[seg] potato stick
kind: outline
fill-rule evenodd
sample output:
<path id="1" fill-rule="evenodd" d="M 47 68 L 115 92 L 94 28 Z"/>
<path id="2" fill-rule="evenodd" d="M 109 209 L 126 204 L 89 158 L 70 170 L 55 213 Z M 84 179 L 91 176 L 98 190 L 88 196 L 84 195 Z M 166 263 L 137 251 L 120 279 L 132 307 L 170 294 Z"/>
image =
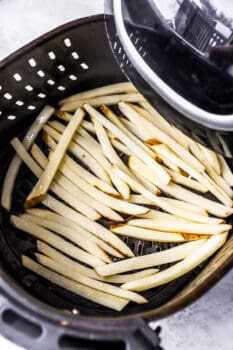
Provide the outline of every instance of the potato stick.
<path id="1" fill-rule="evenodd" d="M 95 289 L 90 288 L 79 283 L 73 281 L 50 270 L 35 262 L 26 256 L 22 256 L 22 265 L 37 274 L 51 282 L 84 298 L 96 303 L 112 309 L 118 311 L 120 311 L 127 305 L 128 301 L 122 298 L 119 298 L 103 292 L 94 290 Z"/>
<path id="2" fill-rule="evenodd" d="M 145 128 L 154 135 L 154 139 L 169 146 L 176 154 L 181 155 L 182 153 L 182 159 L 188 163 L 188 164 L 193 166 L 199 171 L 203 171 L 204 169 L 203 165 L 184 148 L 180 145 L 172 138 L 151 123 L 146 120 L 141 116 L 133 109 L 130 106 L 123 102 L 119 102 L 118 106 L 122 113 L 130 120 L 138 124 L 139 124 L 143 123 L 144 127 Z"/>
<path id="3" fill-rule="evenodd" d="M 188 164 L 184 163 L 182 159 L 178 157 L 172 152 L 164 145 L 155 145 L 157 146 L 152 146 L 155 150 L 157 154 L 162 158 L 163 154 L 168 158 L 172 160 L 175 164 L 179 166 L 192 176 L 193 178 L 197 180 L 201 183 L 208 188 L 211 193 L 224 204 L 228 206 L 232 206 L 232 200 L 218 187 L 216 187 L 216 184 L 210 181 L 209 177 L 206 177 L 205 174 L 201 174 L 193 168 L 188 165 Z"/>
<path id="4" fill-rule="evenodd" d="M 133 153 L 124 145 L 124 144 L 117 140 L 113 138 L 110 138 L 111 143 L 115 149 L 116 149 L 120 152 L 121 152 L 126 155 L 129 156 Z"/>
<path id="5" fill-rule="evenodd" d="M 139 109 L 135 108 L 138 106 L 134 105 L 135 110 L 140 114 L 146 119 L 157 127 L 176 140 L 176 134 L 174 131 L 172 126 L 157 112 L 149 103 L 145 101 L 146 102 L 140 102 L 141 109 L 139 112 Z"/>
<path id="6" fill-rule="evenodd" d="M 218 156 L 218 157 L 221 169 L 221 173 L 223 177 L 228 184 L 228 185 L 232 187 L 233 185 L 233 174 L 229 166 L 223 156 L 219 155 Z"/>
<path id="7" fill-rule="evenodd" d="M 13 158 L 9 166 L 4 180 L 2 193 L 1 200 L 1 204 L 6 210 L 10 211 L 11 207 L 12 198 L 12 194 L 16 177 L 18 173 L 20 166 L 22 162 L 21 158 L 16 154 Z M 42 110 L 33 123 L 27 132 L 22 142 L 27 151 L 36 138 L 43 126 L 51 116 L 55 109 L 49 106 L 47 104 Z"/>
<path id="8" fill-rule="evenodd" d="M 193 204 L 180 200 L 172 198 L 163 197 L 163 200 L 170 204 L 191 212 L 197 213 L 202 216 L 208 216 L 208 214 L 206 210 Z"/>
<path id="9" fill-rule="evenodd" d="M 199 265 L 208 258 L 212 255 L 225 243 L 228 234 L 222 234 L 220 235 L 215 235 L 208 239 L 199 249 L 195 250 L 181 261 L 170 267 L 158 273 L 147 278 L 140 279 L 136 281 L 126 283 L 121 287 L 128 290 L 133 290 L 140 291 L 156 287 L 167 283 L 184 275 Z"/>
<path id="10" fill-rule="evenodd" d="M 131 215 L 143 214 L 149 211 L 149 209 L 142 206 L 139 206 L 135 204 L 129 203 L 123 200 L 116 198 L 110 196 L 102 192 L 86 182 L 86 181 L 77 175 L 76 174 L 75 179 L 77 178 L 76 185 L 83 191 L 92 197 L 109 207 L 123 213 Z"/>
<path id="11" fill-rule="evenodd" d="M 94 220 L 98 220 L 101 216 L 95 210 L 85 203 L 79 198 L 76 198 L 68 192 L 62 187 L 54 182 L 53 182 L 51 186 L 51 191 L 53 192 L 60 198 L 67 202 L 80 212 L 86 215 L 90 218 Z M 12 142 L 12 146 L 14 147 L 16 151 L 24 162 L 35 175 L 39 178 L 43 172 L 43 171 L 27 152 L 23 146 L 17 138 L 15 138 Z"/>
<path id="12" fill-rule="evenodd" d="M 82 274 L 94 279 L 102 281 L 109 283 L 116 283 L 118 284 L 123 283 L 140 278 L 149 276 L 159 271 L 156 269 L 146 269 L 138 272 L 126 274 L 110 276 L 108 277 L 102 277 L 97 274 L 93 269 L 83 265 L 78 262 L 71 259 L 53 248 L 45 243 L 37 240 L 37 245 L 38 251 L 58 262 L 62 265 L 66 265 L 68 269 L 75 272 L 79 272 Z"/>
<path id="13" fill-rule="evenodd" d="M 197 181 L 176 172 L 172 170 L 168 169 L 166 169 L 166 170 L 171 177 L 172 180 L 176 183 L 180 184 L 184 186 L 192 189 L 199 192 L 204 193 L 208 192 L 208 189 L 203 185 Z"/>
<path id="14" fill-rule="evenodd" d="M 121 221 L 123 220 L 121 216 L 110 208 L 106 206 L 102 203 L 96 200 L 81 190 L 76 184 L 79 180 L 74 172 L 70 168 L 65 165 L 63 159 L 59 167 L 59 170 L 54 179 L 59 185 L 74 197 L 76 197 L 79 203 L 83 202 L 89 207 L 93 208 L 95 211 L 95 216 L 94 213 L 91 217 L 95 220 L 101 217 L 96 216 L 96 212 L 107 218 L 111 220 L 117 221 Z M 46 167 L 48 161 L 46 157 L 41 151 L 38 147 L 34 153 L 34 158 L 42 168 Z M 77 202 L 72 198 L 70 203 L 73 203 L 74 208 L 76 208 Z M 56 186 L 51 185 L 51 190 L 56 192 Z M 86 213 L 89 218 L 92 213 Z M 82 212 L 79 207 L 77 210 Z M 70 197 L 64 197 L 65 199 Z"/>
<path id="15" fill-rule="evenodd" d="M 121 216 L 109 207 L 103 203 L 97 200 L 92 196 L 91 196 L 83 191 L 82 191 L 81 187 L 77 186 L 77 182 L 81 178 L 77 178 L 77 175 L 69 168 L 62 163 L 60 169 L 60 170 L 62 174 L 58 174 L 57 178 L 56 179 L 60 185 L 64 187 L 69 193 L 78 198 L 91 207 L 100 214 L 104 217 L 114 221 L 122 221 L 123 219 Z M 65 176 L 61 175 L 64 174 Z"/>
<path id="16" fill-rule="evenodd" d="M 141 157 L 145 162 L 147 164 L 151 167 L 152 171 L 154 171 L 161 180 L 163 182 L 166 184 L 170 182 L 170 177 L 158 163 L 151 157 L 140 147 L 126 135 L 117 127 L 113 124 L 101 114 L 99 112 L 89 105 L 85 104 L 84 107 L 87 112 L 94 118 L 99 121 L 102 125 L 116 134 L 118 138 L 122 140 L 130 149 L 134 154 L 136 153 L 140 159 Z"/>
<path id="17" fill-rule="evenodd" d="M 175 221 L 173 220 L 179 221 L 184 223 L 189 221 L 186 220 L 182 218 L 160 211 L 153 209 L 152 209 L 146 214 L 145 214 L 138 216 L 138 217 L 146 219 L 159 219 L 170 220 Z M 225 223 L 225 221 L 221 219 L 217 219 L 219 220 L 219 223 Z M 173 204 L 176 205 L 176 203 Z"/>
<path id="18" fill-rule="evenodd" d="M 67 112 L 57 111 L 55 113 L 56 116 L 65 121 L 70 121 L 73 115 Z M 93 125 L 90 121 L 84 120 L 83 120 L 81 124 L 84 129 L 92 133 L 96 133 L 95 132 Z"/>
<path id="19" fill-rule="evenodd" d="M 11 216 L 11 222 L 13 226 L 20 230 L 24 231 L 38 239 L 43 241 L 47 243 L 68 255 L 76 259 L 93 267 L 96 266 L 102 265 L 105 263 L 101 259 L 88 253 L 69 242 L 59 236 L 44 228 L 23 218 L 24 217 Z"/>
<path id="20" fill-rule="evenodd" d="M 102 148 L 105 155 L 112 164 L 115 164 L 125 171 L 127 173 L 132 176 L 132 174 L 129 169 L 114 150 L 110 142 L 107 134 L 104 128 L 101 123 L 94 119 L 93 121 L 97 136 Z M 130 194 L 130 190 L 127 197 L 123 195 L 123 198 L 128 199 Z M 131 189 L 134 190 L 134 188 Z"/>
<path id="21" fill-rule="evenodd" d="M 143 96 L 141 94 L 137 93 L 127 93 L 129 94 L 110 95 L 106 96 L 94 97 L 89 99 L 85 99 L 68 102 L 64 103 L 60 108 L 61 111 L 73 112 L 74 111 L 78 108 L 83 106 L 86 102 L 94 107 L 98 107 L 104 104 L 107 105 L 113 105 L 119 103 L 120 101 L 133 102 L 140 102 L 145 100 Z"/>
<path id="22" fill-rule="evenodd" d="M 103 261 L 106 262 L 111 262 L 111 260 L 106 254 L 96 243 L 91 240 L 87 240 L 85 236 L 84 237 L 80 231 L 76 231 L 63 225 L 60 223 L 47 219 L 32 215 L 27 213 L 28 214 L 24 214 L 20 217 L 22 218 L 54 232 L 55 233 L 67 239 L 81 248 L 92 255 L 97 257 Z"/>
<path id="23" fill-rule="evenodd" d="M 173 138 L 183 147 L 187 150 L 189 150 L 188 142 L 188 138 L 182 131 L 178 129 L 174 126 L 172 124 L 172 128 L 173 130 L 174 136 Z"/>
<path id="24" fill-rule="evenodd" d="M 222 147 L 221 146 L 221 151 L 219 153 L 223 152 L 222 151 L 223 149 L 224 155 L 228 158 L 232 158 L 232 153 L 229 148 L 225 141 L 224 140 L 221 134 L 221 133 L 216 131 L 216 136 L 220 143 Z M 210 141 L 213 137 L 211 133 L 210 139 Z"/>
<path id="25" fill-rule="evenodd" d="M 61 215 L 74 222 L 88 231 L 110 244 L 122 253 L 127 256 L 133 256 L 133 254 L 129 247 L 122 241 L 108 230 L 97 222 L 93 221 L 73 210 L 51 196 L 47 195 L 45 199 L 43 200 L 43 204 L 50 209 Z"/>
<path id="26" fill-rule="evenodd" d="M 48 268 L 74 281 L 80 283 L 85 286 L 87 286 L 96 290 L 104 292 L 128 300 L 133 301 L 139 304 L 146 303 L 147 301 L 146 299 L 138 294 L 130 292 L 126 293 L 123 289 L 103 282 L 104 281 L 98 281 L 89 277 L 85 276 L 78 272 L 70 271 L 67 266 L 63 266 L 58 262 L 50 258 L 37 253 L 35 255 L 39 263 Z"/>
<path id="27" fill-rule="evenodd" d="M 182 201 L 190 203 L 202 208 L 210 213 L 219 217 L 226 217 L 233 214 L 233 209 L 208 199 L 202 196 L 196 194 L 178 185 L 171 183 L 166 186 L 159 181 L 145 164 L 135 156 L 131 156 L 129 160 L 129 164 L 130 168 L 137 170 L 135 171 L 140 171 L 140 173 L 157 186 L 164 192 L 171 196 L 176 198 Z"/>
<path id="28" fill-rule="evenodd" d="M 136 136 L 141 140 L 144 141 L 153 137 L 153 134 L 147 129 L 143 128 L 143 126 L 142 124 L 138 125 L 129 120 L 124 118 L 120 118 L 121 121 L 124 125 L 130 132 Z"/>
<path id="29" fill-rule="evenodd" d="M 126 184 L 112 172 L 111 168 L 111 164 L 109 162 L 105 157 L 102 151 L 102 149 L 99 143 L 89 135 L 89 138 L 85 137 L 75 134 L 72 140 L 84 149 L 92 156 L 97 160 L 98 160 L 99 165 L 100 163 L 104 169 L 108 174 L 113 183 L 123 198 L 125 199 L 129 198 L 130 191 L 128 185 Z M 48 124 L 52 127 L 57 131 L 59 132 L 63 132 L 65 128 L 61 123 L 55 121 Z"/>
<path id="30" fill-rule="evenodd" d="M 84 116 L 84 110 L 78 109 L 69 123 L 61 137 L 53 155 L 51 159 L 43 173 L 27 198 L 26 202 L 28 206 L 33 206 L 40 202 L 42 198 L 46 195 L 52 182 L 57 170 L 62 159 L 76 130 L 81 122 Z"/>
<path id="31" fill-rule="evenodd" d="M 133 169 L 132 172 L 134 175 L 134 176 L 139 182 L 140 183 L 148 190 L 156 195 L 160 195 L 161 193 L 161 192 L 157 187 L 142 176 L 135 171 Z M 134 190 L 135 193 L 137 190 L 136 188 L 136 191 Z"/>
<path id="32" fill-rule="evenodd" d="M 63 158 L 63 163 L 68 165 L 72 171 L 76 173 L 83 178 L 85 178 L 86 181 L 92 185 L 109 194 L 117 196 L 118 192 L 111 186 L 100 179 L 91 174 L 90 172 L 85 169 L 74 160 L 66 154 Z M 37 159 L 41 161 L 41 156 L 45 155 L 41 151 L 39 147 L 34 143 L 31 149 L 31 153 L 34 159 Z"/>
<path id="33" fill-rule="evenodd" d="M 199 146 L 204 154 L 206 158 L 210 164 L 211 166 L 218 175 L 220 175 L 220 166 L 216 153 L 209 149 L 205 147 L 200 144 Z"/>
<path id="34" fill-rule="evenodd" d="M 162 162 L 166 168 L 167 168 L 177 173 L 180 173 L 180 168 L 172 162 L 170 161 L 172 160 L 168 160 L 164 155 L 163 157 Z"/>
<path id="35" fill-rule="evenodd" d="M 183 259 L 199 249 L 203 245 L 206 240 L 204 238 L 200 240 L 194 241 L 181 244 L 179 246 L 173 247 L 169 249 L 145 255 L 127 259 L 95 268 L 96 272 L 101 276 L 108 276 L 129 271 L 147 268 L 145 267 L 157 266 L 178 261 Z"/>
<path id="36" fill-rule="evenodd" d="M 148 147 L 140 140 L 127 129 L 121 122 L 118 116 L 111 111 L 111 109 L 106 106 L 102 106 L 101 109 L 102 112 L 109 120 L 127 136 L 146 152 L 153 157 L 154 157 L 154 152 Z M 127 147 L 127 144 L 122 140 L 118 137 L 118 133 L 114 132 L 116 133 L 113 133 L 117 139 L 124 143 Z M 108 133 L 110 131 L 112 130 L 108 129 Z"/>
<path id="37" fill-rule="evenodd" d="M 111 184 L 111 182 L 107 173 L 106 172 L 96 159 L 93 157 L 85 150 L 72 141 L 71 140 L 70 146 L 69 144 L 68 151 L 69 151 L 84 164 L 98 177 L 104 181 L 109 184 Z M 57 142 L 60 140 L 61 134 L 54 130 L 54 129 L 47 125 L 45 125 L 44 128 L 45 132 L 53 139 Z M 49 137 L 47 137 L 46 140 L 48 146 L 52 146 Z"/>
<path id="38" fill-rule="evenodd" d="M 192 142 L 190 145 L 190 149 L 192 152 L 196 157 L 199 156 L 199 158 L 205 166 L 206 170 L 206 171 L 209 176 L 214 182 L 217 187 L 218 189 L 218 187 L 225 193 L 229 196 L 232 197 L 233 195 L 233 191 L 228 184 L 222 177 L 217 174 L 211 165 L 209 161 L 206 156 L 206 153 L 201 145 L 195 144 L 195 142 Z"/>
<path id="39" fill-rule="evenodd" d="M 120 176 L 130 185 L 132 184 L 133 186 L 138 187 L 138 192 L 142 194 L 147 198 L 152 201 L 157 206 L 165 211 L 166 211 L 177 216 L 187 219 L 191 221 L 202 223 L 208 221 L 208 217 L 198 215 L 198 214 L 180 208 L 171 204 L 164 200 L 160 197 L 158 197 L 149 191 L 143 186 L 135 181 L 133 179 L 118 168 L 114 166 L 114 171 Z"/>
<path id="40" fill-rule="evenodd" d="M 69 101 L 74 101 L 82 99 L 87 99 L 95 97 L 110 95 L 118 93 L 122 93 L 137 92 L 137 90 L 133 85 L 132 83 L 128 82 L 124 82 L 120 83 L 117 83 L 100 87 L 82 92 L 77 93 L 66 98 L 60 101 L 60 104 L 62 104 Z"/>
<path id="41" fill-rule="evenodd" d="M 180 233 L 175 233 L 155 230 L 138 227 L 127 225 L 114 225 L 111 227 L 111 231 L 117 234 L 125 236 L 131 237 L 142 240 L 154 242 L 182 242 L 191 240 L 195 240 L 209 237 L 209 235 L 192 234 Z"/>
<path id="42" fill-rule="evenodd" d="M 51 211 L 50 210 L 33 208 L 34 209 L 28 209 L 26 212 L 32 215 L 42 218 L 46 219 L 51 220 L 60 224 L 63 224 L 68 229 L 70 228 L 75 231 L 78 232 L 88 240 L 92 240 L 93 241 L 106 252 L 111 255 L 116 257 L 123 258 L 123 255 L 118 251 L 104 241 L 74 222 L 70 220 L 65 217 L 55 213 Z"/>
<path id="43" fill-rule="evenodd" d="M 233 226 L 226 224 L 217 224 L 219 223 L 213 224 L 202 224 L 190 222 L 186 222 L 176 221 L 176 219 L 167 221 L 169 220 L 158 219 L 154 220 L 148 219 L 134 219 L 128 221 L 128 225 L 134 226 L 157 230 L 169 232 L 176 232 L 178 233 L 182 232 L 187 233 L 206 234 L 210 235 L 215 234 L 219 234 L 230 230 Z"/>

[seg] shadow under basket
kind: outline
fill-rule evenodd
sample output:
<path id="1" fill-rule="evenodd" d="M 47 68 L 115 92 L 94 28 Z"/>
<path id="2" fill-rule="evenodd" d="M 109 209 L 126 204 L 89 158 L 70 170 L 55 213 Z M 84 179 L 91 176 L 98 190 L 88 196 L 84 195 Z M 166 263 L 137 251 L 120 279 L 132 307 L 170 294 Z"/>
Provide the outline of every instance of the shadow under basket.
<path id="1" fill-rule="evenodd" d="M 165 286 L 144 292 L 149 301 L 146 305 L 129 304 L 123 312 L 115 312 L 95 304 L 62 289 L 39 277 L 21 266 L 20 259 L 21 254 L 32 255 L 36 247 L 34 239 L 12 227 L 9 222 L 9 214 L 1 208 L 0 219 L 0 247 L 1 251 L 0 262 L 0 329 L 2 334 L 16 343 L 29 349 L 99 349 L 108 346 L 112 349 L 159 349 L 159 335 L 148 327 L 147 322 L 167 316 L 187 305 L 205 292 L 233 266 L 233 239 L 232 234 L 222 249 L 208 262 L 181 278 Z M 1 189 L 8 165 L 13 155 L 9 142 L 12 137 L 22 134 L 47 102 L 55 107 L 58 100 L 76 92 L 108 84 L 125 81 L 125 76 L 115 61 L 109 45 L 105 30 L 104 17 L 100 15 L 71 22 L 54 30 L 21 49 L 0 63 L 0 156 L 1 164 L 0 183 Z M 30 184 L 26 168 L 22 166 L 16 181 L 16 190 L 13 198 L 14 208 L 19 207 L 21 198 L 19 194 L 24 192 Z M 168 247 L 161 245 L 143 245 L 137 240 L 130 242 L 136 255 L 148 253 Z M 76 308 L 80 313 L 71 313 Z"/>

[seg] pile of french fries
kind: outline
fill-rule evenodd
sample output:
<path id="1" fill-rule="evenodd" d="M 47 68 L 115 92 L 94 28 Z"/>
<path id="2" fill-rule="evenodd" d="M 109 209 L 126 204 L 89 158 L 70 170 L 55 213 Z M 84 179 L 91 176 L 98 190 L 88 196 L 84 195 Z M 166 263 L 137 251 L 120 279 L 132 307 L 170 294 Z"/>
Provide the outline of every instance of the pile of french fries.
<path id="1" fill-rule="evenodd" d="M 22 141 L 15 137 L 11 143 L 16 152 L 6 175 L 1 202 L 4 208 L 10 212 L 15 179 L 23 161 L 38 180 L 26 199 L 24 213 L 19 216 L 11 215 L 11 222 L 16 228 L 22 230 L 35 237 L 37 241 L 37 250 L 34 260 L 22 255 L 22 265 L 44 278 L 78 295 L 114 310 L 121 311 L 130 301 L 141 304 L 147 302 L 144 296 L 136 293 L 165 284 L 180 277 L 195 268 L 217 251 L 225 242 L 232 227 L 223 220 L 232 214 L 233 175 L 225 159 L 192 140 L 167 122 L 138 92 L 131 83 L 119 83 L 79 93 L 60 101 L 60 111 L 55 111 L 51 106 L 46 106 L 37 118 Z M 121 238 L 122 236 L 153 242 L 172 242 L 171 248 L 146 255 L 136 256 Z M 50 152 L 46 155 L 35 141 L 40 131 Z M 204 196 L 207 192 L 212 193 L 214 199 L 208 199 Z M 171 264 L 167 269 L 162 267 L 167 264 Z M 101 219 L 109 225 L 103 226 Z"/>

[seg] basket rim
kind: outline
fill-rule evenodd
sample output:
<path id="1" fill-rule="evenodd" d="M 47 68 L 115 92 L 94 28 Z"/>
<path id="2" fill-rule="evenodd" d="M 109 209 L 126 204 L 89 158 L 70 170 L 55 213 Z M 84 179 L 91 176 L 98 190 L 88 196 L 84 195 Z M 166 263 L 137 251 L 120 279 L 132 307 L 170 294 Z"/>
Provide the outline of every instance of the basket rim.
<path id="1" fill-rule="evenodd" d="M 106 321 L 109 321 L 109 327 L 117 327 L 121 324 L 125 325 L 125 321 L 137 318 L 142 318 L 148 321 L 154 321 L 172 314 L 182 309 L 196 300 L 206 292 L 224 276 L 233 266 L 233 253 L 227 258 L 206 278 L 204 278 L 200 285 L 195 286 L 192 290 L 185 293 L 183 291 L 172 300 L 164 305 L 152 310 L 135 314 L 124 316 L 107 317 L 103 318 L 86 316 L 81 315 L 75 318 L 41 301 L 30 294 L 14 280 L 11 276 L 7 274 L 0 265 L 0 289 L 2 294 L 15 305 L 22 310 L 30 315 L 32 313 L 41 319 L 57 324 L 58 320 L 68 320 L 70 327 L 87 327 L 86 323 L 96 329 L 98 329 L 102 323 L 106 328 Z M 58 35 L 67 31 L 72 28 L 90 23 L 103 22 L 106 15 L 101 14 L 90 16 L 68 22 L 44 34 L 30 42 L 0 61 L 0 70 L 2 70 L 18 59 L 29 52 L 33 49 Z M 230 244 L 233 245 L 233 237 L 231 237 Z"/>

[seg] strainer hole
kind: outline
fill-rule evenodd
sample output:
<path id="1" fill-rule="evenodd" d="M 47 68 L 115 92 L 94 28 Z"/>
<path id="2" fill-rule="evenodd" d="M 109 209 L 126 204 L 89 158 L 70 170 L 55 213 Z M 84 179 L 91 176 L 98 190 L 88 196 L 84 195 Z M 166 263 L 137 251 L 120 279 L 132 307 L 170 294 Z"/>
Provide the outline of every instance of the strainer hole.
<path id="1" fill-rule="evenodd" d="M 81 63 L 80 65 L 83 70 L 88 70 L 89 68 L 89 66 L 85 63 Z"/>
<path id="2" fill-rule="evenodd" d="M 29 110 L 35 110 L 37 108 L 33 105 L 30 105 L 26 108 Z"/>
<path id="3" fill-rule="evenodd" d="M 15 120 L 16 118 L 16 116 L 14 115 L 10 115 L 6 118 L 9 120 Z"/>
<path id="4" fill-rule="evenodd" d="M 77 80 L 77 76 L 73 74 L 71 74 L 70 76 L 69 74 L 69 79 L 75 81 L 73 80 Z"/>
<path id="5" fill-rule="evenodd" d="M 44 77 L 45 75 L 44 71 L 40 70 L 36 73 L 41 77 Z"/>
<path id="6" fill-rule="evenodd" d="M 11 94 L 7 92 L 7 93 L 4 94 L 4 98 L 8 100 L 11 100 L 12 99 L 12 95 Z"/>
<path id="7" fill-rule="evenodd" d="M 17 106 L 23 106 L 24 104 L 24 102 L 20 100 L 17 100 L 16 103 Z"/>
<path id="8" fill-rule="evenodd" d="M 26 90 L 31 92 L 32 90 L 33 92 L 33 87 L 32 86 L 28 84 L 28 85 L 25 86 L 25 88 Z"/>
<path id="9" fill-rule="evenodd" d="M 52 86 L 55 84 L 55 81 L 51 79 L 50 79 L 46 81 L 48 82 L 47 83 Z"/>
<path id="10" fill-rule="evenodd" d="M 13 78 L 17 81 L 21 81 L 22 79 L 21 75 L 19 73 L 15 73 L 13 76 Z"/>
<path id="11" fill-rule="evenodd" d="M 51 50 L 48 54 L 48 55 L 51 60 L 55 60 L 56 58 L 56 56 L 54 52 L 52 51 Z"/>
<path id="12" fill-rule="evenodd" d="M 64 66 L 65 65 L 60 65 L 56 67 L 59 69 L 57 70 L 61 70 L 59 71 L 64 72 L 66 70 Z"/>
<path id="13" fill-rule="evenodd" d="M 34 58 L 30 58 L 28 61 L 28 62 L 31 67 L 35 67 L 37 64 Z"/>
<path id="14" fill-rule="evenodd" d="M 71 54 L 74 59 L 78 59 L 79 57 L 78 53 L 75 51 L 74 50 Z"/>
<path id="15" fill-rule="evenodd" d="M 69 38 L 65 38 L 64 41 L 65 46 L 67 47 L 71 47 L 71 42 Z"/>
<path id="16" fill-rule="evenodd" d="M 66 89 L 64 86 L 61 85 L 57 87 L 58 90 L 63 91 Z"/>
<path id="17" fill-rule="evenodd" d="M 46 96 L 47 95 L 43 93 L 39 93 L 37 96 L 42 99 L 44 99 Z"/>

